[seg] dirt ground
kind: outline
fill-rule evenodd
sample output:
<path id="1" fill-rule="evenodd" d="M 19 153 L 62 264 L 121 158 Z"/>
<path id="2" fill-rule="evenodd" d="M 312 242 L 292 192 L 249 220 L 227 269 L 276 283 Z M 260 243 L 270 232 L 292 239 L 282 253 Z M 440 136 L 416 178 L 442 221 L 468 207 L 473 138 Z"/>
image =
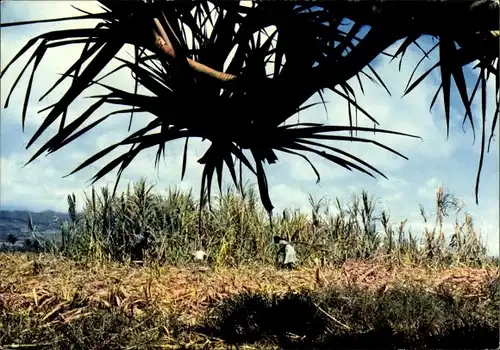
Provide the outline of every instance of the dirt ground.
<path id="1" fill-rule="evenodd" d="M 94 306 L 116 306 L 129 313 L 140 314 L 145 307 L 153 305 L 162 309 L 177 310 L 188 323 L 194 323 L 215 302 L 244 291 L 280 295 L 291 291 L 312 290 L 334 286 L 356 285 L 383 293 L 398 285 L 417 284 L 431 292 L 443 288 L 463 296 L 480 297 L 487 294 L 487 287 L 500 277 L 499 267 L 475 268 L 460 266 L 452 268 L 408 267 L 377 261 L 363 262 L 350 260 L 340 267 L 306 267 L 291 271 L 277 270 L 273 268 L 251 267 L 213 270 L 204 266 L 176 267 L 145 267 L 114 264 L 83 264 L 61 258 L 44 255 L 39 256 L 36 262 L 26 254 L 0 254 L 0 304 L 9 309 L 32 309 L 45 310 L 48 318 L 56 314 L 68 322 L 85 314 L 88 308 Z M 77 298 L 79 307 L 74 307 Z"/>

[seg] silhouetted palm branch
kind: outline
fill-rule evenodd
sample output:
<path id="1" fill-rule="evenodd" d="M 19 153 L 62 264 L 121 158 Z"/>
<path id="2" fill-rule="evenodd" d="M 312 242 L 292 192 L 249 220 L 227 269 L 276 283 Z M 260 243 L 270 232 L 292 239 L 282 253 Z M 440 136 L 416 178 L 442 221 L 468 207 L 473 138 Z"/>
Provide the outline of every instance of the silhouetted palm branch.
<path id="1" fill-rule="evenodd" d="M 388 47 L 399 40 L 404 39 L 393 58 L 402 58 L 410 45 L 420 47 L 417 40 L 424 34 L 438 38 L 439 62 L 417 79 L 410 77 L 404 94 L 410 93 L 438 66 L 441 71 L 441 85 L 430 105 L 434 104 L 440 90 L 443 94 L 447 132 L 449 128 L 451 80 L 452 76 L 466 111 L 465 117 L 474 129 L 471 105 L 480 84 L 482 104 L 482 146 L 476 185 L 476 202 L 486 139 L 486 80 L 490 73 L 496 76 L 496 109 L 491 124 L 492 136 L 498 119 L 499 105 L 499 80 L 498 1 L 335 1 L 318 3 L 257 1 L 250 7 L 241 6 L 237 1 L 203 2 L 175 1 L 123 2 L 100 0 L 104 13 L 52 20 L 101 19 L 97 27 L 47 32 L 31 40 L 4 69 L 0 76 L 37 41 L 41 42 L 13 85 L 6 103 L 29 64 L 33 62 L 33 70 L 28 85 L 22 115 L 23 128 L 34 73 L 48 48 L 85 43 L 81 56 L 41 98 L 47 97 L 63 80 L 72 79 L 71 85 L 57 103 L 46 108 L 48 115 L 28 143 L 28 148 L 60 117 L 60 130 L 35 153 L 29 163 L 45 152 L 54 153 L 116 113 L 146 112 L 156 117 L 153 121 L 120 142 L 103 149 L 80 165 L 72 174 L 90 165 L 120 146 L 131 148 L 104 166 L 93 176 L 94 183 L 118 166 L 117 184 L 122 173 L 140 152 L 151 147 L 158 147 L 156 165 L 164 152 L 166 142 L 185 138 L 182 173 L 184 177 L 189 137 L 207 139 L 212 144 L 198 162 L 203 165 L 201 199 L 206 188 L 209 195 L 214 172 L 221 187 L 223 167 L 227 167 L 235 184 L 238 183 L 235 162 L 239 162 L 256 175 L 263 204 L 268 212 L 273 210 L 263 164 L 277 161 L 277 151 L 299 156 L 309 163 L 319 178 L 319 173 L 304 153 L 313 153 L 350 170 L 354 169 L 370 175 L 382 173 L 364 161 L 339 149 L 323 144 L 324 140 L 369 142 L 404 157 L 396 151 L 372 140 L 356 136 L 353 132 L 375 132 L 416 137 L 408 134 L 373 128 L 362 128 L 352 124 L 352 112 L 361 113 L 377 125 L 377 120 L 357 104 L 354 90 L 347 82 L 355 76 L 363 93 L 363 83 L 368 79 L 389 91 L 370 63 Z M 282 124 L 299 111 L 308 108 L 304 103 L 318 92 L 323 99 L 323 89 L 329 89 L 348 101 L 350 126 L 334 126 L 306 123 Z M 134 61 L 118 58 L 122 65 L 110 74 L 122 69 L 132 72 L 136 82 L 134 94 L 103 83 L 97 77 L 126 43 L 134 46 Z M 105 87 L 110 93 L 93 97 L 97 100 L 87 111 L 67 125 L 66 112 L 69 106 L 83 91 L 95 84 Z M 478 60 L 479 76 L 472 94 L 468 94 L 462 67 Z M 82 127 L 95 111 L 107 103 L 125 107 Z M 2 23 L 2 27 L 51 21 Z M 343 25 L 346 19 L 354 23 L 346 33 Z M 148 95 L 138 93 L 137 83 L 147 89 Z M 365 25 L 371 28 L 362 39 L 359 34 Z M 224 64 L 233 51 L 234 57 L 224 72 Z M 209 34 L 205 28 L 209 21 L 213 29 Z M 273 67 L 271 74 L 265 69 L 270 63 Z M 250 153 L 255 165 L 247 158 Z"/>

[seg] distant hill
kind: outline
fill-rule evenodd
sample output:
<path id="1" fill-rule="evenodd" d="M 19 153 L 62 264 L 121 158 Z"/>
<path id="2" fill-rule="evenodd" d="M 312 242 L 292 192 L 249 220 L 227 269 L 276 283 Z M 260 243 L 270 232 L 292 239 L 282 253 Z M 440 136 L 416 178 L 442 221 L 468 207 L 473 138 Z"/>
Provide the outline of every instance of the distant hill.
<path id="1" fill-rule="evenodd" d="M 28 219 L 30 212 L 37 232 L 43 236 L 50 235 L 59 232 L 61 223 L 65 220 L 69 220 L 69 215 L 66 213 L 62 213 L 49 210 L 36 213 L 24 210 L 16 210 L 12 211 L 4 210 L 0 210 L 0 242 L 5 242 L 9 234 L 12 234 L 17 237 L 20 242 L 22 242 L 27 238 L 29 238 L 28 225 Z"/>

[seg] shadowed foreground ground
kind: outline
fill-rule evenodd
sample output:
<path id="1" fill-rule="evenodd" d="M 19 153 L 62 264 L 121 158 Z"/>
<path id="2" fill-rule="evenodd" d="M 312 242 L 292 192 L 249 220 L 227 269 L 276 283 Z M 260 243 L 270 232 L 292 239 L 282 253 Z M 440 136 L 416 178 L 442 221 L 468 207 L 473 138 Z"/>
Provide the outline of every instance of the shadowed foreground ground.
<path id="1" fill-rule="evenodd" d="M 455 267 L 451 268 L 407 267 L 374 260 L 363 262 L 348 261 L 342 267 L 304 268 L 294 271 L 278 271 L 272 268 L 250 267 L 215 271 L 193 267 L 144 267 L 109 264 L 80 263 L 48 255 L 0 254 L 0 345 L 7 348 L 22 345 L 40 348 L 104 349 L 109 348 L 223 348 L 237 343 L 243 348 L 493 348 L 498 346 L 498 304 L 500 300 L 498 265 L 484 268 Z"/>

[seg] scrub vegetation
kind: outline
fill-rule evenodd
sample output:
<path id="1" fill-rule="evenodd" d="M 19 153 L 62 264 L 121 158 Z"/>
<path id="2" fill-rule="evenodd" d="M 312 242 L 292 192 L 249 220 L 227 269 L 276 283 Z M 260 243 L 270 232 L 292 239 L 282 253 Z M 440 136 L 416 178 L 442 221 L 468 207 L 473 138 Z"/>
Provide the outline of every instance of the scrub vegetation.
<path id="1" fill-rule="evenodd" d="M 162 196 L 141 180 L 124 193 L 113 197 L 107 188 L 92 190 L 84 200 L 83 211 L 77 212 L 75 195 L 68 196 L 70 222 L 62 222 L 60 234 L 47 239 L 36 234 L 36 224 L 28 220 L 33 235 L 22 247 L 5 244 L 0 259 L 1 344 L 6 347 L 27 345 L 50 348 L 98 349 L 103 348 L 224 348 L 231 344 L 254 348 L 420 348 L 495 347 L 498 343 L 498 304 L 500 300 L 498 260 L 489 256 L 469 214 L 461 212 L 461 202 L 441 187 L 436 190 L 435 210 L 428 213 L 421 207 L 422 218 L 428 225 L 424 232 L 414 233 L 402 223 L 391 223 L 389 211 L 377 209 L 376 200 L 364 191 L 343 205 L 339 201 L 311 200 L 311 213 L 286 210 L 271 223 L 250 185 L 241 195 L 230 188 L 199 210 L 199 205 L 190 193 L 172 189 Z M 277 245 L 272 240 L 274 234 L 284 237 L 294 245 L 299 259 L 298 268 L 290 271 L 276 268 Z M 207 260 L 194 263 L 192 252 L 202 248 L 207 252 Z M 454 232 L 443 232 L 446 220 L 455 220 Z"/>

